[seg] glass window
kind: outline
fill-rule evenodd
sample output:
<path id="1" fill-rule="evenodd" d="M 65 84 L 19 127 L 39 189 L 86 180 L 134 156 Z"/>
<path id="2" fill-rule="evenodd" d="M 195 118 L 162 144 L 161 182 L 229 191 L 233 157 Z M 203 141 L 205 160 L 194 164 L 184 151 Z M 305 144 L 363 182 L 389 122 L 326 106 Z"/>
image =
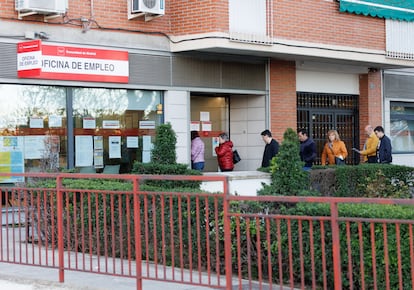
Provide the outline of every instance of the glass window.
<path id="1" fill-rule="evenodd" d="M 161 92 L 157 91 L 128 90 L 122 89 L 81 88 L 73 89 L 73 109 L 75 144 L 75 166 L 79 167 L 90 166 L 97 168 L 103 168 L 108 165 L 120 165 L 120 173 L 129 172 L 135 159 L 144 162 L 148 160 L 151 148 L 151 139 L 155 132 L 155 127 L 161 123 Z"/>
<path id="2" fill-rule="evenodd" d="M 390 135 L 392 142 L 393 149 L 393 153 L 401 153 L 414 152 L 414 103 L 398 102 L 390 102 Z"/>
<path id="3" fill-rule="evenodd" d="M 0 84 L 0 99 L 1 103 L 0 110 L 0 157 L 10 162 L 2 162 L 0 172 L 7 172 L 53 171 L 60 167 L 67 167 L 66 136 L 66 90 L 63 88 L 51 86 L 13 85 L 5 84 Z"/>

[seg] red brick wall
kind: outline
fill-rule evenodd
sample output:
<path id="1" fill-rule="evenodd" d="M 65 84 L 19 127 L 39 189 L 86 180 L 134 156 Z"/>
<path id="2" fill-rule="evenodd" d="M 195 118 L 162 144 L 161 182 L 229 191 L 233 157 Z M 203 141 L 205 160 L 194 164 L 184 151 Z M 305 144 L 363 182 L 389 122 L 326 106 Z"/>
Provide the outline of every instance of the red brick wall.
<path id="1" fill-rule="evenodd" d="M 339 12 L 339 3 L 335 1 L 317 0 L 303 0 L 299 1 L 285 0 L 273 1 L 274 9 L 274 36 L 285 39 L 308 41 L 318 43 L 342 45 L 375 49 L 385 49 L 385 23 L 384 19 Z"/>
<path id="2" fill-rule="evenodd" d="M 382 112 L 382 84 L 381 71 L 370 71 L 368 74 L 360 75 L 360 83 L 359 81 L 360 89 L 359 107 L 360 131 L 360 147 L 361 149 L 366 139 L 365 126 L 369 124 L 373 126 L 374 128 L 379 125 L 383 125 Z"/>
<path id="3" fill-rule="evenodd" d="M 277 140 L 281 141 L 285 130 L 290 127 L 296 130 L 297 122 L 296 85 L 296 73 L 295 62 L 283 61 L 272 59 L 270 62 L 270 119 L 270 126 L 272 133 Z"/>
<path id="4" fill-rule="evenodd" d="M 273 0 L 273 36 L 278 38 L 318 43 L 377 49 L 385 49 L 385 23 L 383 19 L 339 12 L 339 3 L 335 1 L 317 0 L 303 0 L 299 1 L 287 0 Z M 229 23 L 228 10 L 228 0 L 165 0 L 166 15 L 147 22 L 142 17 L 131 20 L 127 20 L 127 0 L 122 0 L 100 1 L 93 1 L 93 15 L 96 22 L 91 28 L 98 29 L 98 25 L 106 29 L 110 28 L 128 30 L 135 32 L 160 32 L 172 35 L 184 35 L 211 32 L 228 32 Z M 59 18 L 49 21 L 49 23 L 56 23 L 77 29 L 81 28 L 80 17 L 91 18 L 91 0 L 69 0 L 69 10 L 66 19 Z M 14 0 L 0 0 L 0 17 L 17 19 L 17 13 L 14 9 Z M 48 25 L 43 22 L 43 16 L 27 16 L 24 20 L 35 20 L 44 25 Z"/>
<path id="5" fill-rule="evenodd" d="M 171 11 L 170 12 L 171 1 L 166 0 L 166 15 L 146 22 L 143 17 L 136 18 L 132 20 L 128 20 L 128 9 L 126 0 L 97 1 L 93 1 L 93 13 L 91 10 L 91 0 L 68 0 L 69 6 L 66 17 L 58 17 L 50 20 L 46 23 L 42 15 L 34 15 L 25 17 L 21 20 L 17 20 L 18 13 L 15 10 L 14 0 L 0 0 L 0 17 L 5 18 L 13 18 L 18 21 L 26 21 L 32 24 L 51 25 L 58 25 L 76 29 L 82 31 L 82 25 L 80 21 L 81 17 L 88 19 L 94 18 L 95 22 L 91 22 L 91 29 L 113 29 L 120 32 L 129 32 L 152 31 L 170 33 Z"/>

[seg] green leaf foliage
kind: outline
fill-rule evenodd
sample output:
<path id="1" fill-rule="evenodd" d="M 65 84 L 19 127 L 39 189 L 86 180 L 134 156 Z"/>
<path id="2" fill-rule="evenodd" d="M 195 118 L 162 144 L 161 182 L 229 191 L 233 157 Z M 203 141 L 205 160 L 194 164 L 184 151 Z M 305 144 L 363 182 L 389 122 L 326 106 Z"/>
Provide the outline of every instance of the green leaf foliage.
<path id="1" fill-rule="evenodd" d="M 297 134 L 292 128 L 288 128 L 284 134 L 283 140 L 279 148 L 279 152 L 271 161 L 270 171 L 271 171 L 271 185 L 264 185 L 263 189 L 258 191 L 258 195 L 298 195 L 301 191 L 309 189 L 309 173 L 302 169 L 303 163 L 300 159 L 300 155 L 299 153 L 300 147 Z"/>
<path id="2" fill-rule="evenodd" d="M 170 123 L 165 124 L 157 125 L 156 132 L 154 146 L 151 152 L 151 162 L 163 164 L 176 164 L 176 146 L 177 138 L 175 133 Z"/>

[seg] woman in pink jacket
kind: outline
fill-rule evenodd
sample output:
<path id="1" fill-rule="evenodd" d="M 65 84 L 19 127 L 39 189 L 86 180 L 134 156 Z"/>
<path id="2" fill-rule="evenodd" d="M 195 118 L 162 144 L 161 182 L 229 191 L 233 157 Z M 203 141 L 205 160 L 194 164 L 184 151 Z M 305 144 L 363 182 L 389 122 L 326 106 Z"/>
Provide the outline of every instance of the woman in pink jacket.
<path id="1" fill-rule="evenodd" d="M 204 143 L 201 139 L 198 133 L 198 131 L 191 131 L 191 161 L 192 169 L 198 170 L 202 171 L 204 169 L 205 161 L 204 157 L 205 147 Z"/>

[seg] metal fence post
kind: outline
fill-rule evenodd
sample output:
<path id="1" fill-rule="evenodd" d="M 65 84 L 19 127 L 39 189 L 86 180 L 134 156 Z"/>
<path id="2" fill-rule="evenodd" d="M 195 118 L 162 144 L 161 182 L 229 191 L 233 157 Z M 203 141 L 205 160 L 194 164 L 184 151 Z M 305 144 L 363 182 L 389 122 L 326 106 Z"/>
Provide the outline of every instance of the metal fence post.
<path id="1" fill-rule="evenodd" d="M 134 215 L 135 242 L 136 264 L 136 290 L 142 290 L 142 255 L 141 246 L 142 248 L 141 239 L 141 232 L 140 209 L 139 188 L 139 184 L 138 180 L 139 178 L 138 176 L 133 179 L 133 185 Z"/>
<path id="2" fill-rule="evenodd" d="M 64 281 L 64 253 L 63 230 L 63 198 L 62 193 L 63 195 L 62 184 L 62 177 L 58 175 L 56 179 L 56 183 L 57 205 L 57 215 L 58 237 L 58 244 L 59 278 L 59 282 L 63 283 Z"/>
<path id="3" fill-rule="evenodd" d="M 229 193 L 228 186 L 228 177 L 223 181 L 223 204 L 224 218 L 224 242 L 225 260 L 226 282 L 226 290 L 232 290 L 232 255 L 231 250 L 232 252 L 231 241 L 231 229 L 230 225 L 229 206 L 228 198 Z"/>
<path id="4" fill-rule="evenodd" d="M 338 206 L 336 201 L 330 201 L 331 215 L 332 238 L 333 263 L 334 279 L 334 290 L 342 290 L 342 276 L 341 269 L 340 246 L 340 239 L 338 219 Z"/>

